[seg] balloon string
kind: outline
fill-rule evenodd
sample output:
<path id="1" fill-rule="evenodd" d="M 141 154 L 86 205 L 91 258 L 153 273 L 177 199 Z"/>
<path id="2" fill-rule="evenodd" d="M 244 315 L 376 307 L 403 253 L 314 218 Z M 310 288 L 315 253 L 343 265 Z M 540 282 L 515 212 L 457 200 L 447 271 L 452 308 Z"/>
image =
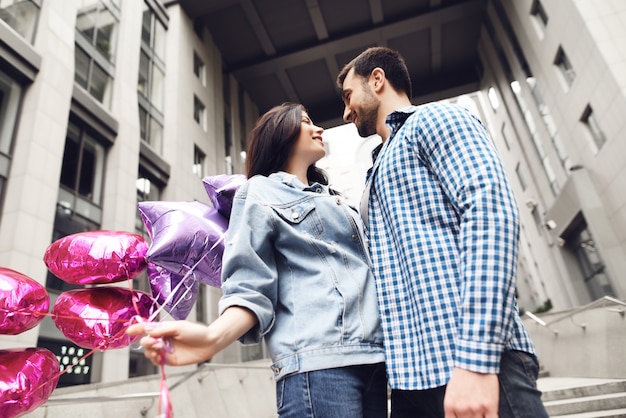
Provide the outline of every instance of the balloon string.
<path id="1" fill-rule="evenodd" d="M 171 417 L 171 408 L 169 388 L 167 387 L 166 380 L 165 367 L 163 362 L 160 366 L 161 378 L 159 399 L 158 406 L 158 417 L 169 418 Z"/>
<path id="2" fill-rule="evenodd" d="M 70 371 L 74 366 L 79 364 L 86 359 L 95 353 L 96 347 L 76 361 L 76 363 L 69 365 L 64 369 L 56 374 L 50 379 L 36 387 L 31 393 L 36 393 L 36 392 L 57 379 L 62 375 Z"/>
<path id="3" fill-rule="evenodd" d="M 82 317 L 78 318 L 74 316 L 63 315 L 59 314 L 39 312 L 30 312 L 26 311 L 22 312 L 21 310 L 14 311 L 12 310 L 8 310 L 4 308 L 0 308 L 0 312 L 7 313 L 18 313 L 21 315 L 28 316 L 26 315 L 49 317 L 53 317 L 65 319 L 80 320 L 85 321 L 83 320 L 87 320 L 94 321 L 101 320 L 104 318 L 98 317 Z M 109 322 L 120 323 L 125 323 L 129 321 L 126 319 L 108 319 Z"/>
<path id="4" fill-rule="evenodd" d="M 32 392 L 33 393 L 42 388 L 48 384 L 61 376 L 66 373 L 72 370 L 74 366 L 78 365 L 89 357 L 95 353 L 98 348 L 94 348 L 79 359 L 77 360 L 75 364 L 71 364 L 66 367 L 50 379 L 36 387 Z M 127 331 L 123 329 L 116 334 L 109 337 L 114 340 L 118 338 Z"/>
<path id="5" fill-rule="evenodd" d="M 177 291 L 183 283 L 185 283 L 188 278 L 194 271 L 203 259 L 207 256 L 208 252 L 205 252 L 184 275 L 182 279 L 178 284 L 173 291 L 172 290 L 166 299 L 156 311 L 154 311 L 148 319 L 148 322 L 152 322 L 172 299 L 175 295 Z M 174 307 L 182 300 L 183 297 L 179 298 Z M 189 291 L 189 287 L 185 293 L 185 295 Z"/>

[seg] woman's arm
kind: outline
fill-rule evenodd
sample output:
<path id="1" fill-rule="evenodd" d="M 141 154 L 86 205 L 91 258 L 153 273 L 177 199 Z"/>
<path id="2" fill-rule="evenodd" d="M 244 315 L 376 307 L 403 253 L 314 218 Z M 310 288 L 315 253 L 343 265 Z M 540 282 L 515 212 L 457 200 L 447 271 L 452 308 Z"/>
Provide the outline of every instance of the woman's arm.
<path id="1" fill-rule="evenodd" d="M 160 365 L 163 361 L 163 355 L 166 354 L 165 363 L 169 365 L 183 365 L 194 364 L 209 360 L 217 353 L 225 348 L 244 334 L 257 324 L 257 317 L 249 310 L 235 305 L 227 309 L 213 322 L 209 326 L 184 320 L 178 321 L 167 321 L 156 323 L 140 323 L 131 325 L 127 330 L 127 334 L 132 336 L 148 334 L 139 341 L 144 350 L 144 354 L 154 365 Z M 166 346 L 164 339 L 169 341 L 172 347 L 167 347 L 170 351 L 166 353 Z"/>

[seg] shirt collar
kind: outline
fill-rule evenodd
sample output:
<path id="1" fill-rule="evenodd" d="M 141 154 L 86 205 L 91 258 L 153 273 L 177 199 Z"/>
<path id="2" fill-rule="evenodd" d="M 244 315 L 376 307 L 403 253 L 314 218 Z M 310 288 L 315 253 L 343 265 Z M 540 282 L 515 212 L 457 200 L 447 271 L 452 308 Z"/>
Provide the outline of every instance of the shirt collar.
<path id="1" fill-rule="evenodd" d="M 393 138 L 399 129 L 404 123 L 412 114 L 416 112 L 417 106 L 411 105 L 406 107 L 395 110 L 387 116 L 386 121 L 387 126 L 390 128 L 390 134 L 389 139 Z"/>
<path id="2" fill-rule="evenodd" d="M 395 110 L 387 116 L 386 121 L 387 126 L 390 128 L 390 135 L 388 140 L 392 139 L 400 128 L 408 118 L 411 115 L 417 110 L 417 106 L 411 105 L 406 107 Z M 384 143 L 382 143 L 377 146 L 371 151 L 371 155 L 372 161 L 375 161 L 383 147 Z M 369 171 L 368 176 L 369 178 Z"/>
<path id="3" fill-rule="evenodd" d="M 296 189 L 309 191 L 317 189 L 321 187 L 324 191 L 328 192 L 328 186 L 323 185 L 316 182 L 310 185 L 305 185 L 295 175 L 285 172 L 281 171 L 270 174 L 268 177 L 279 181 L 284 184 Z"/>

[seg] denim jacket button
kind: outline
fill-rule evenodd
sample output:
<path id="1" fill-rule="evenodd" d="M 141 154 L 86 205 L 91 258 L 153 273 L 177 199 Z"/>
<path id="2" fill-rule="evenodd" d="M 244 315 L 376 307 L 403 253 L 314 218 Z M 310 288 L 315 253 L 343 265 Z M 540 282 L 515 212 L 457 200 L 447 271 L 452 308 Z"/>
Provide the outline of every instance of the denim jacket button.
<path id="1" fill-rule="evenodd" d="M 351 237 L 352 241 L 356 242 L 357 240 L 358 242 L 358 236 L 355 234 L 354 233 Z"/>
<path id="2" fill-rule="evenodd" d="M 336 198 L 336 202 L 339 206 L 341 203 L 341 198 L 339 197 Z"/>
<path id="3" fill-rule="evenodd" d="M 295 211 L 294 212 L 293 210 L 291 215 L 292 219 L 297 220 L 299 217 L 299 213 Z"/>

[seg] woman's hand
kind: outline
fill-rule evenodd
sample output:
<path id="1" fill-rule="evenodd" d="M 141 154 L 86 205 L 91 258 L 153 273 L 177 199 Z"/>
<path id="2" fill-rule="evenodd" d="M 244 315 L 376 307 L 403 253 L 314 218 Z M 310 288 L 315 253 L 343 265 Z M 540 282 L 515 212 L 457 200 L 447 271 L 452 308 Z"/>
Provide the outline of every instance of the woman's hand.
<path id="1" fill-rule="evenodd" d="M 161 365 L 165 358 L 165 363 L 169 365 L 185 365 L 198 363 L 208 360 L 215 354 L 211 349 L 211 344 L 207 326 L 187 321 L 164 321 L 157 323 L 138 323 L 130 326 L 126 331 L 128 335 L 134 336 L 144 334 L 149 334 L 140 340 L 140 344 L 144 351 L 144 355 L 155 365 Z"/>
<path id="2" fill-rule="evenodd" d="M 129 326 L 126 333 L 131 336 L 146 334 L 140 341 L 145 357 L 158 366 L 165 362 L 165 364 L 179 366 L 199 363 L 209 360 L 216 354 L 247 332 L 257 323 L 257 317 L 249 310 L 238 306 L 234 306 L 225 310 L 221 316 L 208 326 L 184 320 L 153 323 L 139 323 Z"/>

